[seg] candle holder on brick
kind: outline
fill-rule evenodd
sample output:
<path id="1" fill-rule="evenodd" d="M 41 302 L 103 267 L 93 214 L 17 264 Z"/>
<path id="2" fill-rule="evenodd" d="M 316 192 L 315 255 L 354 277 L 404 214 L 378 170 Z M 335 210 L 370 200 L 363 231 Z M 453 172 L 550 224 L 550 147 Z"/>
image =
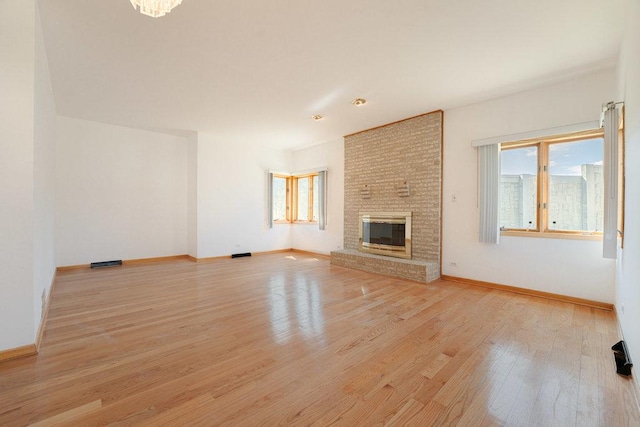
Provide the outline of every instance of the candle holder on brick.
<path id="1" fill-rule="evenodd" d="M 402 182 L 404 183 L 399 184 L 396 188 L 397 193 L 399 197 L 409 197 L 410 195 L 409 185 L 406 180 Z"/>
<path id="2" fill-rule="evenodd" d="M 360 190 L 360 194 L 363 199 L 369 199 L 371 198 L 371 194 L 370 187 L 367 185 L 369 184 L 365 184 L 363 188 Z"/>

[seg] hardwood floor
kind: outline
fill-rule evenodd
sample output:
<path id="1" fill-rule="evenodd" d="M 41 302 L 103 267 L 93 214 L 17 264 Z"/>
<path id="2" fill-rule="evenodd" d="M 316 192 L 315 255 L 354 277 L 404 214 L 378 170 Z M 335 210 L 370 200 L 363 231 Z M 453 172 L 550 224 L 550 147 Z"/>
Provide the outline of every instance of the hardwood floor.
<path id="1" fill-rule="evenodd" d="M 59 272 L 39 356 L 0 363 L 0 425 L 221 425 L 258 426 L 275 425 L 384 425 L 640 426 L 640 416 L 631 381 L 616 375 L 611 346 L 620 338 L 613 312 L 499 291 L 440 281 L 427 285 L 331 266 L 327 259 L 296 253 L 284 253 L 195 264 L 186 260 L 94 270 Z"/>

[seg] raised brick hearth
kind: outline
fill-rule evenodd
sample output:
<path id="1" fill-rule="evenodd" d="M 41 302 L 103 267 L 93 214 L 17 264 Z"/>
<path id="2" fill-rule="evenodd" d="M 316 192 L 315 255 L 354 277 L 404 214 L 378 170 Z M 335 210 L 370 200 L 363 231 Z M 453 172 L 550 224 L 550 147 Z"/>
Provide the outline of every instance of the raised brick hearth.
<path id="1" fill-rule="evenodd" d="M 440 267 L 438 261 L 407 260 L 372 254 L 363 253 L 356 250 L 331 251 L 331 264 L 351 268 L 422 282 L 428 282 L 438 279 L 440 275 Z"/>

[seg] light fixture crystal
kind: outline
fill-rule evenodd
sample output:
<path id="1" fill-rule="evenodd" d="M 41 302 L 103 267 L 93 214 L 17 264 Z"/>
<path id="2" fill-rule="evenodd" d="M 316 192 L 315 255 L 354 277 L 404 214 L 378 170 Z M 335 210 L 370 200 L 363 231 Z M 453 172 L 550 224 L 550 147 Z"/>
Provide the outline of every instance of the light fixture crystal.
<path id="1" fill-rule="evenodd" d="M 313 114 L 312 119 L 316 121 L 323 119 L 323 116 L 319 115 L 314 115 Z"/>
<path id="2" fill-rule="evenodd" d="M 361 98 L 357 98 L 352 101 L 353 106 L 354 105 L 357 106 L 361 106 L 365 104 L 367 102 L 366 99 Z"/>
<path id="3" fill-rule="evenodd" d="M 154 18 L 163 16 L 177 6 L 181 4 L 182 0 L 130 0 L 135 10 L 137 5 L 139 11 L 143 14 Z"/>

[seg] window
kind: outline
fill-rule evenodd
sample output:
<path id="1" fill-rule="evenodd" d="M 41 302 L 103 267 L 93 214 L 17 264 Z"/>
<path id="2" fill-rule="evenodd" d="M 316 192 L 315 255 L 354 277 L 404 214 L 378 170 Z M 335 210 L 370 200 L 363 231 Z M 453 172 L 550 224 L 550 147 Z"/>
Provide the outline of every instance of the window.
<path id="1" fill-rule="evenodd" d="M 319 177 L 318 173 L 312 173 L 314 174 L 289 176 L 279 175 L 273 175 L 273 198 L 272 205 L 274 222 L 318 223 L 319 219 L 319 188 L 318 183 Z"/>
<path id="2" fill-rule="evenodd" d="M 313 190 L 309 184 L 309 177 L 299 178 L 295 178 L 297 191 L 295 194 L 296 202 L 296 215 L 294 216 L 294 220 L 299 221 L 308 221 L 310 217 L 309 214 L 309 209 L 313 205 L 309 203 L 309 197 Z"/>
<path id="3" fill-rule="evenodd" d="M 604 183 L 602 170 L 603 160 L 603 131 L 597 130 L 553 137 L 542 140 L 502 144 L 501 151 L 500 214 L 501 230 L 539 231 L 556 233 L 593 234 L 602 232 L 604 211 Z"/>
<path id="4" fill-rule="evenodd" d="M 289 176 L 273 175 L 272 187 L 273 194 L 272 207 L 273 215 L 272 217 L 274 222 L 284 222 L 289 221 L 290 217 L 289 212 L 289 196 L 290 192 L 289 187 Z"/>
<path id="5" fill-rule="evenodd" d="M 537 215 L 538 195 L 537 189 L 538 185 L 538 147 L 535 145 L 505 149 L 501 153 L 500 212 L 500 222 L 501 228 L 512 229 L 538 229 Z"/>
<path id="6" fill-rule="evenodd" d="M 574 230 L 594 232 L 602 232 L 604 211 L 604 183 L 602 170 L 603 162 L 603 138 L 592 138 L 585 140 L 563 143 L 550 144 L 548 152 L 548 229 L 555 231 L 570 231 Z"/>

